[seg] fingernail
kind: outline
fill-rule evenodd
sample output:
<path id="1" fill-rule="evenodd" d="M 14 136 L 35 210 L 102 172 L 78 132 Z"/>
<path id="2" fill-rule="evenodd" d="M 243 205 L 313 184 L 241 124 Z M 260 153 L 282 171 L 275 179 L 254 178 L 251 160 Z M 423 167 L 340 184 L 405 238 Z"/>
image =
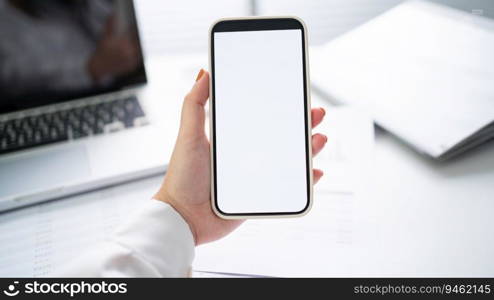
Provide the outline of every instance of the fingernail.
<path id="1" fill-rule="evenodd" d="M 328 137 L 327 136 L 323 134 L 323 136 L 325 139 L 325 144 L 328 140 Z"/>
<path id="2" fill-rule="evenodd" d="M 205 71 L 201 68 L 198 74 L 197 75 L 195 80 L 196 82 L 201 79 L 202 76 L 204 75 Z"/>
<path id="3" fill-rule="evenodd" d="M 326 112 L 324 108 L 320 107 L 321 111 L 322 110 L 324 116 L 326 113 Z"/>

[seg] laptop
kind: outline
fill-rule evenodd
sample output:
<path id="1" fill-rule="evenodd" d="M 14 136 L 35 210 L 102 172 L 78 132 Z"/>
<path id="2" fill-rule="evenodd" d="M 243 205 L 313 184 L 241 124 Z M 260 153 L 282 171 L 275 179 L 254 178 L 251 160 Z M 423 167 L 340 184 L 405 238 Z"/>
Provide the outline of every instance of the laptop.
<path id="1" fill-rule="evenodd" d="M 11 209 L 164 172 L 168 158 L 159 139 L 166 134 L 147 118 L 146 99 L 142 97 L 147 81 L 142 48 L 133 3 L 129 0 L 42 1 L 25 0 L 21 1 L 0 1 L 0 109 L 0 211 Z"/>

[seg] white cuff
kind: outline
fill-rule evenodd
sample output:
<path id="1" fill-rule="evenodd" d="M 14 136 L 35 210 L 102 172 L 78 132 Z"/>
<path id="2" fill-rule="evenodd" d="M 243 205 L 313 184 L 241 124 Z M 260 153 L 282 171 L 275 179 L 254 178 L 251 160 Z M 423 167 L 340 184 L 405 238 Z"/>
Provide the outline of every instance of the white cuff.
<path id="1" fill-rule="evenodd" d="M 162 276 L 179 277 L 186 276 L 193 261 L 195 243 L 190 228 L 181 215 L 177 212 L 169 204 L 153 199 L 144 204 L 141 210 L 132 216 L 124 225 L 117 229 L 114 240 L 117 243 L 131 250 L 138 256 L 155 268 L 158 273 Z"/>

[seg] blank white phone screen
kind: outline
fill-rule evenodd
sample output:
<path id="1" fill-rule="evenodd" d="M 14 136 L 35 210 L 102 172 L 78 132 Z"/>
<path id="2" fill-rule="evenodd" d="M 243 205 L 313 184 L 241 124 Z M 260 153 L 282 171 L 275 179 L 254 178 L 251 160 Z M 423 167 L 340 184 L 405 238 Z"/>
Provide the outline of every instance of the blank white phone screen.
<path id="1" fill-rule="evenodd" d="M 308 204 L 308 190 L 304 90 L 304 81 L 302 32 L 298 29 L 274 30 L 223 32 L 214 33 L 214 63 L 216 162 L 216 195 L 217 207 L 223 214 L 297 213 L 303 211 Z"/>

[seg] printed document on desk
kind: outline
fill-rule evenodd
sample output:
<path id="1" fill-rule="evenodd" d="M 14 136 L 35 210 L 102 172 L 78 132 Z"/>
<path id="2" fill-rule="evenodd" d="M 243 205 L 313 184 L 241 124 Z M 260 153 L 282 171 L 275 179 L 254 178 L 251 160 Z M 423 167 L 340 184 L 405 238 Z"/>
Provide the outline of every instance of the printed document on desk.
<path id="1" fill-rule="evenodd" d="M 314 160 L 314 167 L 323 169 L 325 174 L 321 180 L 315 187 L 314 205 L 309 214 L 301 218 L 248 220 L 233 233 L 220 241 L 200 246 L 196 250 L 196 257 L 193 268 L 197 270 L 285 277 L 296 276 L 357 276 L 371 273 L 373 261 L 367 258 L 366 247 L 376 241 L 376 228 L 372 211 L 366 208 L 372 204 L 365 199 L 370 170 L 369 165 L 373 150 L 373 126 L 369 115 L 346 107 L 335 108 L 313 99 L 313 107 L 323 104 L 327 113 L 324 122 L 313 131 L 328 135 L 327 147 Z"/>

